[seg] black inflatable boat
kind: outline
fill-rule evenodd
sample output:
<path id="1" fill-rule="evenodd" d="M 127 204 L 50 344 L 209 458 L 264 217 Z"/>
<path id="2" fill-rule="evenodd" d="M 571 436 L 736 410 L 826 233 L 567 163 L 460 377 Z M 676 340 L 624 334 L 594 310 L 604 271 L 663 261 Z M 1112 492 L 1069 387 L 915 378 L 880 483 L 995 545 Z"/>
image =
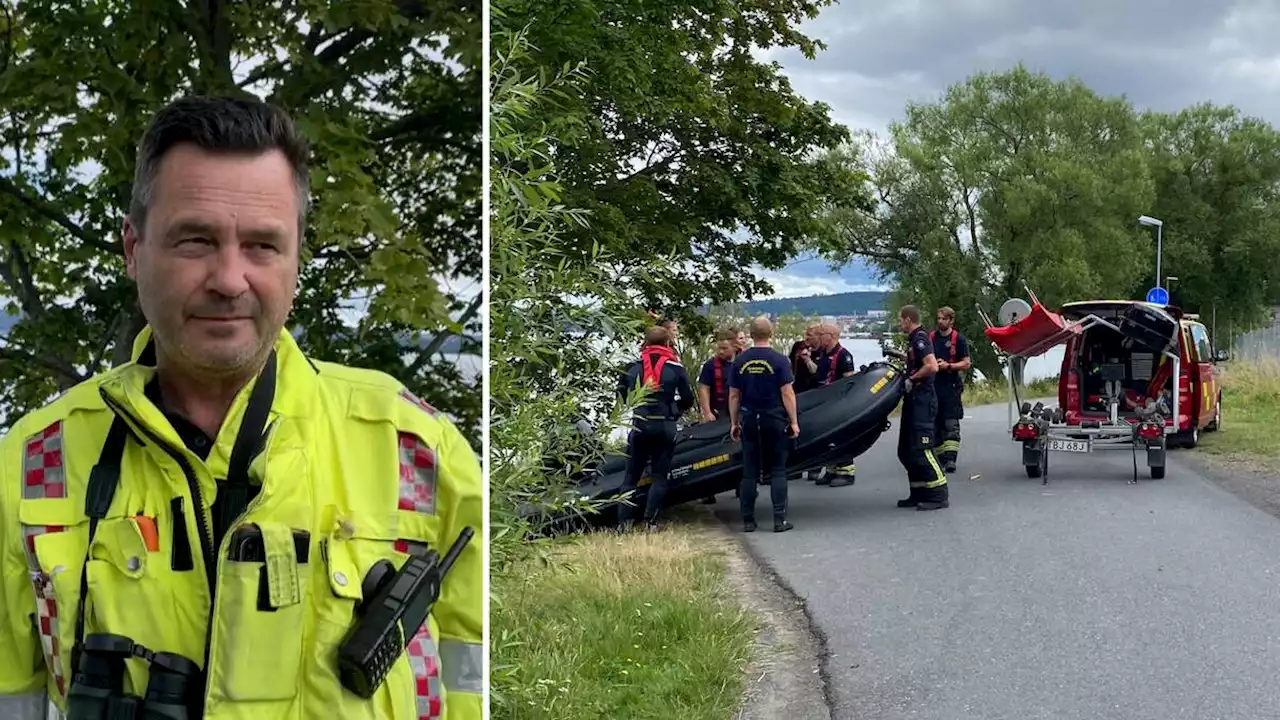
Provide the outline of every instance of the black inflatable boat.
<path id="1" fill-rule="evenodd" d="M 794 474 L 860 455 L 870 448 L 888 427 L 888 416 L 901 400 L 904 376 L 900 367 L 886 362 L 875 362 L 862 367 L 855 375 L 797 395 L 797 407 L 800 432 L 789 455 L 788 472 Z M 739 485 L 742 471 L 741 444 L 730 439 L 730 422 L 724 419 L 716 422 L 693 425 L 679 431 L 665 503 L 668 507 L 735 489 Z M 625 479 L 626 456 L 607 457 L 593 474 L 579 483 L 579 494 L 600 501 L 619 494 Z M 630 501 L 642 507 L 651 478 L 645 476 Z M 595 522 L 614 523 L 617 519 L 617 504 L 611 504 Z"/>

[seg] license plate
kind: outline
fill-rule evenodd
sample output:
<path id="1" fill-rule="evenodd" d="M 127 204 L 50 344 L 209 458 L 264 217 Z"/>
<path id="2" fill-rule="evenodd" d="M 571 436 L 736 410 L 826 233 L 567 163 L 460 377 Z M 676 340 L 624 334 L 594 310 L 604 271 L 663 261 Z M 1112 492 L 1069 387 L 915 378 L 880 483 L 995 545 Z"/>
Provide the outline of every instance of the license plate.
<path id="1" fill-rule="evenodd" d="M 1085 440 L 1064 440 L 1057 439 L 1053 440 L 1049 440 L 1047 446 L 1047 450 L 1080 453 L 1088 453 L 1090 450 L 1089 442 Z"/>

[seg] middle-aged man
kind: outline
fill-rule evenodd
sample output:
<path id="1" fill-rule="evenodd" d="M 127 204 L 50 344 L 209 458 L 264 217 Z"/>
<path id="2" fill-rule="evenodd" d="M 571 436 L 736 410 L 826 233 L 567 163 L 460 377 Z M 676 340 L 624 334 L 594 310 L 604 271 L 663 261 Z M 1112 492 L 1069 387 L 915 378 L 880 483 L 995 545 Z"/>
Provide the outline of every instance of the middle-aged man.
<path id="1" fill-rule="evenodd" d="M 898 507 L 914 507 L 918 510 L 936 510 L 949 507 L 949 490 L 946 479 L 933 453 L 933 435 L 938 403 L 934 387 L 934 377 L 937 372 L 937 362 L 927 333 L 921 326 L 919 309 L 913 305 L 906 305 L 899 311 L 899 326 L 907 336 L 905 398 L 903 399 L 898 450 L 898 456 L 908 475 L 910 492 L 908 498 L 898 501 Z"/>
<path id="2" fill-rule="evenodd" d="M 855 374 L 856 368 L 852 354 L 839 343 L 840 330 L 838 325 L 829 323 L 820 325 L 817 331 L 821 355 L 815 373 L 817 386 L 826 386 L 838 380 Z M 828 485 L 832 487 L 840 487 L 852 485 L 856 478 L 856 465 L 853 458 L 848 457 L 845 462 L 838 462 L 830 468 L 830 473 L 824 472 L 818 473 L 815 483 L 819 485 Z"/>
<path id="3" fill-rule="evenodd" d="M 296 288 L 309 193 L 306 142 L 283 111 L 253 100 L 191 97 L 172 102 L 154 117 L 141 140 L 123 242 L 126 265 L 148 324 L 133 343 L 132 361 L 82 383 L 16 423 L 0 444 L 0 715 L 8 720 L 44 718 L 47 696 L 72 719 L 97 716 L 107 692 L 147 697 L 148 717 L 417 719 L 478 720 L 482 717 L 483 537 L 467 542 L 443 581 L 439 599 L 422 627 L 406 626 L 407 646 L 392 658 L 385 680 L 340 669 L 339 650 L 362 616 L 372 620 L 377 577 L 446 553 L 461 535 L 482 530 L 482 478 L 476 454 L 453 425 L 386 374 L 309 359 L 285 329 Z M 113 679 L 112 657 L 133 657 Z M 160 704 L 167 694 L 186 714 Z"/>
<path id="4" fill-rule="evenodd" d="M 735 361 L 733 384 L 730 394 L 731 439 L 742 442 L 743 472 L 740 488 L 740 504 L 745 533 L 756 530 L 755 513 L 757 482 L 766 477 L 770 486 L 775 532 L 783 532 L 793 528 L 786 518 L 788 493 L 786 470 L 790 444 L 799 433 L 796 401 L 791 366 L 786 357 L 771 347 L 773 328 L 767 317 L 760 317 L 751 322 L 750 331 L 754 346 L 740 354 Z"/>

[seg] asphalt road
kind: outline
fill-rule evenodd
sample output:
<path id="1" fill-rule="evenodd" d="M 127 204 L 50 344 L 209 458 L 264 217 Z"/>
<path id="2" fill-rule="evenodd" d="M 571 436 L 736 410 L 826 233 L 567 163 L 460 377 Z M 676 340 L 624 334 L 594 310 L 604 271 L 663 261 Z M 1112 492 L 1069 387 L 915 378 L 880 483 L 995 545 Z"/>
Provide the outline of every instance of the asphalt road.
<path id="1" fill-rule="evenodd" d="M 791 533 L 772 534 L 767 491 L 758 498 L 759 531 L 745 537 L 753 550 L 804 600 L 831 653 L 826 672 L 837 720 L 1034 720 L 1042 718 L 1093 720 L 1211 720 L 1280 718 L 1280 522 L 1201 476 L 1178 457 L 1194 451 L 1171 451 L 1167 478 L 1151 481 L 1139 455 L 1139 485 L 1130 484 L 1133 463 L 1128 452 L 1108 451 L 1079 456 L 1056 453 L 1051 457 L 1049 485 L 1025 477 L 1018 446 L 1007 437 L 1005 405 L 973 408 L 962 426 L 963 443 L 958 472 L 951 476 L 951 508 L 930 513 L 896 508 L 895 501 L 907 494 L 906 476 L 896 459 L 897 424 L 859 460 L 856 485 L 835 489 L 795 480 L 790 485 Z M 716 513 L 738 528 L 736 501 L 730 493 L 720 495 Z"/>

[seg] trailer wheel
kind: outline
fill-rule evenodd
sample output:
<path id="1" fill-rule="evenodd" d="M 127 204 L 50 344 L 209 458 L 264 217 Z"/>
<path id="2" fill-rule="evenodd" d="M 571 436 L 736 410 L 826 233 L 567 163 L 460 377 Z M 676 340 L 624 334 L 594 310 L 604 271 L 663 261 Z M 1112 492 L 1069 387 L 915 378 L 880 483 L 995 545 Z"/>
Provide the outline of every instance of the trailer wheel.
<path id="1" fill-rule="evenodd" d="M 1150 466 L 1150 475 L 1152 479 L 1164 479 L 1166 471 L 1166 466 Z"/>
<path id="2" fill-rule="evenodd" d="M 1026 465 L 1025 467 L 1026 473 L 1029 478 L 1040 478 L 1042 474 L 1042 470 L 1040 465 Z"/>

